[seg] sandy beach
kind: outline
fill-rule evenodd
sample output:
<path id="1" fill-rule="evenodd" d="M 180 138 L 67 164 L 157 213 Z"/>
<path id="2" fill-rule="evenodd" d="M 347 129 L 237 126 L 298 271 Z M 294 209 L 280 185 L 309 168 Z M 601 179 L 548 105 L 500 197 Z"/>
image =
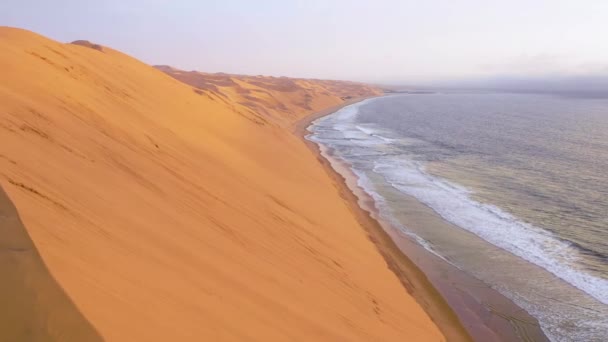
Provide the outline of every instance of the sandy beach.
<path id="1" fill-rule="evenodd" d="M 404 287 L 423 307 L 449 340 L 504 341 L 547 341 L 536 319 L 505 297 L 482 282 L 452 266 L 402 235 L 389 223 L 379 217 L 372 198 L 357 185 L 357 177 L 352 172 L 348 164 L 331 157 L 331 152 L 306 139 L 309 133 L 307 129 L 314 120 L 333 113 L 344 107 L 366 99 L 360 98 L 348 101 L 341 105 L 318 112 L 299 121 L 293 127 L 294 134 L 301 138 L 323 166 L 332 179 L 337 190 L 382 255 L 393 272 L 398 276 Z M 417 220 L 412 224 L 443 226 L 448 230 L 454 228 L 430 209 L 412 197 L 407 204 L 408 210 Z"/>

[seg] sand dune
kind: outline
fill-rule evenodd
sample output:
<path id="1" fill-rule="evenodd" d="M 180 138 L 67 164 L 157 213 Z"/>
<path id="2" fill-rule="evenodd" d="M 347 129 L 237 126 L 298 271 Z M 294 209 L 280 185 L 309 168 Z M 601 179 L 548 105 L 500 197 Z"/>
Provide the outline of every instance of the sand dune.
<path id="1" fill-rule="evenodd" d="M 2 279 L 22 277 L 42 280 L 23 292 L 17 287 L 0 286 L 1 290 L 32 298 L 0 308 L 0 317 L 10 317 L 15 323 L 0 330 L 0 340 L 26 340 L 27 329 L 10 329 L 27 323 L 41 331 L 36 340 L 95 341 L 95 331 L 107 341 L 437 341 L 445 339 L 420 306 L 408 295 L 340 197 L 331 180 L 304 144 L 287 129 L 295 120 L 318 109 L 341 103 L 342 97 L 368 95 L 375 90 L 347 84 L 281 79 L 219 77 L 194 88 L 111 48 L 92 49 L 93 44 L 61 44 L 22 29 L 0 28 L 0 184 L 16 207 L 23 223 L 19 234 L 28 233 L 53 278 L 33 253 L 0 258 Z M 10 234 L 2 220 L 1 242 Z M 53 315 L 55 306 L 65 309 L 66 315 Z M 75 324 L 83 334 L 73 334 Z M 87 320 L 96 331 L 87 330 Z"/>
<path id="2" fill-rule="evenodd" d="M 299 79 L 280 77 L 233 75 L 222 73 L 213 74 L 195 71 L 184 71 L 165 65 L 155 67 L 176 79 L 192 86 L 195 93 L 221 97 L 232 104 L 238 104 L 247 107 L 251 112 L 268 117 L 272 123 L 283 125 L 289 125 L 310 114 L 340 104 L 349 99 L 378 95 L 382 93 L 380 89 L 359 83 L 342 81 Z"/>
<path id="3" fill-rule="evenodd" d="M 47 270 L 26 230 L 22 224 L 15 208 L 1 188 L 0 191 L 0 273 L 2 277 L 0 283 L 0 341 L 47 341 L 57 339 L 80 341 L 102 341 L 102 339 L 82 315 Z M 13 184 L 18 187 L 22 184 Z M 24 188 L 27 192 L 31 190 Z"/>

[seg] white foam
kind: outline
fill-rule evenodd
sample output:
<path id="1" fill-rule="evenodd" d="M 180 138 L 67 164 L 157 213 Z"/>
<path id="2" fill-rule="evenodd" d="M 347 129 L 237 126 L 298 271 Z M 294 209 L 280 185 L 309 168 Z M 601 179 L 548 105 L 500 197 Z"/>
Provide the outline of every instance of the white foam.
<path id="1" fill-rule="evenodd" d="M 608 280 L 592 275 L 577 267 L 577 261 L 580 257 L 580 252 L 575 246 L 557 238 L 547 231 L 521 221 L 496 206 L 479 203 L 471 198 L 471 192 L 466 188 L 431 175 L 426 172 L 421 164 L 399 157 L 391 156 L 387 157 L 377 156 L 374 165 L 374 171 L 380 174 L 396 189 L 416 198 L 433 209 L 446 220 L 472 233 L 493 244 L 547 270 L 562 279 L 592 296 L 604 304 L 608 304 Z M 395 139 L 388 139 L 379 134 L 380 129 L 367 125 L 356 124 L 355 119 L 361 106 L 376 99 L 370 99 L 344 108 L 334 114 L 323 118 L 323 129 L 330 128 L 340 133 L 346 141 L 328 140 L 316 137 L 315 141 L 319 143 L 367 147 L 394 143 Z M 360 186 L 382 205 L 381 196 L 370 186 L 371 182 L 360 181 Z M 383 219 L 390 221 L 389 213 Z M 365 177 L 360 171 L 357 176 Z M 408 232 L 405 226 L 402 231 Z"/>
<path id="2" fill-rule="evenodd" d="M 362 126 L 363 125 L 357 125 L 356 128 L 366 134 L 370 136 L 373 136 L 375 134 L 375 130 L 371 128 Z"/>
<path id="3" fill-rule="evenodd" d="M 375 188 L 372 181 L 367 176 L 364 172 L 354 169 L 353 171 L 357 177 L 357 185 L 373 198 L 376 210 L 380 213 L 380 218 L 386 222 L 390 223 L 391 226 L 397 229 L 401 234 L 417 243 L 433 254 L 447 262 L 447 260 L 434 249 L 431 243 L 405 227 L 402 222 L 396 220 L 386 200 Z"/>
<path id="4" fill-rule="evenodd" d="M 604 304 L 608 304 L 608 281 L 590 274 L 576 267 L 576 262 L 580 257 L 579 251 L 572 245 L 555 237 L 549 232 L 521 221 L 497 207 L 487 204 L 483 204 L 471 199 L 470 193 L 467 189 L 426 173 L 420 164 L 402 159 L 384 159 L 375 163 L 374 171 L 382 175 L 394 188 L 416 198 L 433 209 L 446 220 L 475 234 L 485 240 L 522 258 L 543 268 L 592 296 Z"/>
<path id="5" fill-rule="evenodd" d="M 357 185 L 372 197 L 380 218 L 394 226 L 401 233 L 444 260 L 459 267 L 442 256 L 433 244 L 414 233 L 397 220 L 390 205 L 377 190 L 367 175 L 372 169 L 390 185 L 402 193 L 412 196 L 433 209 L 446 220 L 478 236 L 486 241 L 544 269 L 592 296 L 601 303 L 608 304 L 608 280 L 596 277 L 580 267 L 577 262 L 581 255 L 576 247 L 555 237 L 549 232 L 525 223 L 497 207 L 473 200 L 471 191 L 461 186 L 433 176 L 426 172 L 421 164 L 408 159 L 401 151 L 407 151 L 410 146 L 420 144 L 418 140 L 399 136 L 387 129 L 383 129 L 372 124 L 356 123 L 357 113 L 362 103 L 342 110 L 309 127 L 313 134 L 308 138 L 334 151 L 331 158 L 340 159 L 351 165 L 352 171 L 358 176 Z M 519 294 L 517 289 L 506 287 L 501 284 L 493 284 L 498 290 L 537 317 L 544 331 L 551 340 L 560 341 L 581 340 L 594 340 L 605 333 L 607 320 L 603 309 L 591 312 L 583 307 L 575 313 L 569 310 L 577 307 L 548 307 L 543 304 L 544 298 L 540 299 Z M 575 334 L 563 325 L 565 321 L 577 325 L 577 330 Z M 576 319 L 561 317 L 572 313 Z"/>
<path id="6" fill-rule="evenodd" d="M 344 107 L 332 114 L 327 116 L 322 117 L 312 122 L 314 126 L 315 125 L 322 123 L 326 121 L 339 122 L 349 122 L 357 116 L 359 112 L 359 108 L 362 106 L 378 99 L 379 98 L 370 98 Z"/>

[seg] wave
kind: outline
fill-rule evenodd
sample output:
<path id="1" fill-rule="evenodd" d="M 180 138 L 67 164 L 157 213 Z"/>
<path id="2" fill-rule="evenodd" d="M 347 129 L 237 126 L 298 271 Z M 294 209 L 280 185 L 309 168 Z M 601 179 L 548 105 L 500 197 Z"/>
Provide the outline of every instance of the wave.
<path id="1" fill-rule="evenodd" d="M 400 234 L 409 239 L 412 240 L 436 256 L 447 262 L 449 262 L 446 258 L 436 251 L 432 243 L 409 230 L 399 221 L 395 219 L 393 215 L 390 214 L 390 209 L 385 199 L 375 188 L 372 181 L 367 176 L 365 173 L 355 169 L 352 170 L 357 177 L 357 185 L 362 189 L 374 200 L 374 204 L 380 215 L 381 219 L 389 223 L 393 227 L 397 229 Z"/>
<path id="2" fill-rule="evenodd" d="M 373 171 L 381 176 L 394 188 L 403 193 L 414 197 L 431 208 L 447 221 L 478 236 L 488 242 L 548 271 L 603 303 L 608 305 L 608 280 L 589 273 L 577 263 L 585 252 L 579 249 L 576 244 L 558 237 L 548 231 L 524 222 L 495 206 L 473 200 L 469 189 L 432 175 L 426 172 L 423 164 L 409 159 L 405 154 L 373 154 Z M 356 151 L 358 155 L 365 155 L 365 151 L 373 148 L 386 150 L 388 146 L 399 144 L 399 139 L 394 139 L 393 135 L 372 125 L 355 123 L 360 107 L 378 99 L 369 99 L 342 109 L 334 114 L 317 120 L 310 129 L 313 134 L 309 139 L 318 143 L 336 146 L 346 146 L 363 149 Z M 431 243 L 412 233 L 393 220 L 382 197 L 374 188 L 363 172 L 353 169 L 359 178 L 359 186 L 363 189 L 376 201 L 379 211 L 384 215 L 383 219 L 395 224 L 403 232 L 436 255 L 441 256 L 437 251 L 433 250 Z M 328 130 L 340 135 L 326 139 L 320 136 L 327 134 Z"/>
<path id="3" fill-rule="evenodd" d="M 471 191 L 458 185 L 428 174 L 420 163 L 402 159 L 384 160 L 376 161 L 373 171 L 382 175 L 391 186 L 400 191 L 417 199 L 431 208 L 446 220 L 513 254 L 541 267 L 590 295 L 604 304 L 608 304 L 608 280 L 592 275 L 577 267 L 577 262 L 581 257 L 581 251 L 573 244 L 557 237 L 547 231 L 524 222 L 495 206 L 478 202 L 471 198 Z"/>
<path id="4" fill-rule="evenodd" d="M 605 314 L 608 301 L 608 279 L 600 278 L 584 267 L 580 261 L 585 260 L 590 251 L 582 249 L 576 244 L 539 227 L 526 223 L 496 206 L 475 200 L 473 192 L 467 188 L 431 174 L 425 170 L 424 164 L 413 159 L 414 152 L 428 143 L 417 138 L 403 137 L 393 130 L 356 121 L 360 108 L 370 100 L 349 107 L 316 121 L 308 129 L 312 134 L 306 138 L 321 145 L 330 155 L 323 155 L 328 159 L 340 159 L 347 163 L 357 178 L 357 185 L 371 197 L 381 219 L 396 228 L 398 233 L 418 244 L 445 261 L 466 272 L 471 272 L 536 317 L 549 338 L 556 341 L 603 341 L 597 336 L 605 336 L 608 321 Z M 530 272 L 535 264 L 548 272 L 533 278 L 542 284 L 531 284 L 526 288 L 508 283 L 496 282 L 491 270 L 479 272 L 480 268 L 470 268 L 459 259 L 447 258 L 442 255 L 443 242 L 426 239 L 425 232 L 409 230 L 406 223 L 397 218 L 398 203 L 391 203 L 383 195 L 386 187 L 390 187 L 423 203 L 457 228 L 474 234 L 488 243 L 530 263 L 530 267 L 518 270 Z M 545 286 L 550 287 L 558 296 L 543 295 Z M 552 279 L 563 279 L 562 285 L 556 287 Z M 513 273 L 512 278 L 522 274 Z"/>

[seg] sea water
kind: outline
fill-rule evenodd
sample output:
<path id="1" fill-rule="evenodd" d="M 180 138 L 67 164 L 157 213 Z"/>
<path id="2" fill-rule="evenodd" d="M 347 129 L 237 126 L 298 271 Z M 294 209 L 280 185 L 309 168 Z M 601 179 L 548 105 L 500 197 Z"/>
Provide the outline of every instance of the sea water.
<path id="1" fill-rule="evenodd" d="M 437 93 L 396 95 L 371 99 L 346 107 L 313 123 L 309 139 L 325 146 L 333 157 L 347 162 L 358 177 L 358 185 L 371 195 L 383 219 L 391 222 L 407 236 L 450 263 L 499 291 L 538 319 L 544 332 L 553 341 L 608 341 L 608 100 L 548 95 L 484 93 Z M 406 196 L 415 198 L 451 224 L 450 233 L 431 227 L 410 227 L 401 202 Z"/>

